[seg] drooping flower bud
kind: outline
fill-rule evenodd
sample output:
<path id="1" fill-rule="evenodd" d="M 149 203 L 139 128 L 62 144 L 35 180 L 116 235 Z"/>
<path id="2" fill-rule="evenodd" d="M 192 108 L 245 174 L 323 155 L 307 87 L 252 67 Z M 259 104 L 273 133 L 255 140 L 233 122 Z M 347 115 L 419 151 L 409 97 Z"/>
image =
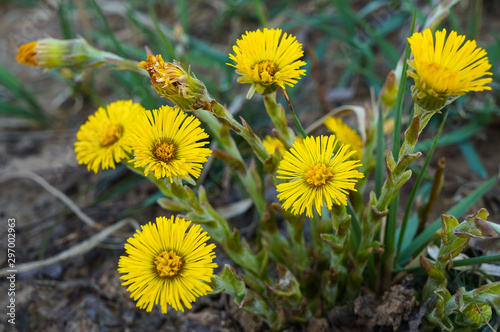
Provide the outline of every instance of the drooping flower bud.
<path id="1" fill-rule="evenodd" d="M 139 67 L 144 69 L 149 73 L 153 87 L 159 95 L 170 100 L 180 108 L 186 111 L 192 111 L 202 108 L 208 110 L 211 108 L 210 103 L 212 99 L 209 95 L 204 84 L 191 73 L 189 68 L 187 73 L 175 59 L 172 64 L 163 60 L 161 55 L 154 56 L 148 54 L 147 61 L 140 62 Z"/>

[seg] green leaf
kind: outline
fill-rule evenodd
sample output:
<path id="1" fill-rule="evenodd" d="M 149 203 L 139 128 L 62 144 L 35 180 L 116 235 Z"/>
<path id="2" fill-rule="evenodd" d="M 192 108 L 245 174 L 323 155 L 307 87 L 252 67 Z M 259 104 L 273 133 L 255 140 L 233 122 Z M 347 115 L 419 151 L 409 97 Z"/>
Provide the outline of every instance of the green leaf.
<path id="1" fill-rule="evenodd" d="M 483 179 L 487 179 L 487 172 L 481 161 L 480 157 L 476 152 L 470 141 L 465 141 L 461 143 L 460 142 L 459 146 L 463 155 L 473 171 L 477 174 Z"/>
<path id="2" fill-rule="evenodd" d="M 379 113 L 377 125 L 377 135 L 376 156 L 375 179 L 375 192 L 377 197 L 381 196 L 380 195 L 381 189 L 383 185 L 385 168 L 384 155 L 385 157 L 385 144 L 384 140 L 383 119 L 382 107 L 379 108 Z"/>
<path id="3" fill-rule="evenodd" d="M 472 122 L 460 128 L 442 136 L 437 143 L 437 147 L 445 146 L 448 145 L 462 142 L 469 138 L 473 136 L 480 131 L 484 129 L 484 124 L 480 122 Z M 431 148 L 434 140 L 432 139 L 428 139 L 420 142 L 415 146 L 415 151 L 425 151 Z"/>
<path id="4" fill-rule="evenodd" d="M 402 264 L 410 260 L 410 258 L 423 250 L 437 230 L 441 227 L 441 220 L 439 217 L 418 236 L 406 246 L 403 246 L 400 256 L 399 262 Z M 457 216 L 461 215 L 465 212 L 488 192 L 498 181 L 498 177 L 495 176 L 491 178 L 454 206 L 447 211 L 446 214 Z"/>
<path id="5" fill-rule="evenodd" d="M 453 262 L 453 267 L 459 267 L 473 265 L 479 265 L 485 263 L 491 263 L 495 262 L 500 261 L 500 255 L 492 255 L 490 256 L 484 256 L 469 258 L 467 259 L 457 260 Z"/>
<path id="6" fill-rule="evenodd" d="M 236 274 L 236 272 L 230 265 L 226 264 L 220 274 L 212 279 L 210 285 L 213 290 L 211 293 L 213 294 L 217 294 L 223 291 L 235 297 L 235 301 L 241 302 L 246 294 L 246 289 L 244 281 Z"/>
<path id="7" fill-rule="evenodd" d="M 32 118 L 42 122 L 48 123 L 49 121 L 42 108 L 34 96 L 34 94 L 26 88 L 24 84 L 15 76 L 9 72 L 6 68 L 0 65 L 0 83 L 11 92 L 16 98 L 16 99 L 24 101 L 29 107 L 29 113 L 32 114 Z M 12 106 L 7 112 L 13 112 L 16 106 Z M 5 106 L 10 104 L 4 103 Z"/>

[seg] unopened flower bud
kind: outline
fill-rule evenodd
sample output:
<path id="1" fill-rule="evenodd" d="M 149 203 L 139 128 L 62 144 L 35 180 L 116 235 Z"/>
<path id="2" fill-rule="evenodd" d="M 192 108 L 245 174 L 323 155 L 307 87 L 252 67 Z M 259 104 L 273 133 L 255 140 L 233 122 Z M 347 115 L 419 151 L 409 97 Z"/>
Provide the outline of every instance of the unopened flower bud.
<path id="1" fill-rule="evenodd" d="M 38 66 L 48 69 L 66 67 L 75 67 L 80 68 L 104 64 L 106 62 L 103 58 L 103 53 L 106 54 L 108 52 L 102 52 L 92 47 L 82 38 L 67 40 L 61 40 L 50 38 L 47 38 L 36 41 L 30 42 L 19 47 L 16 60 L 25 65 Z"/>
<path id="2" fill-rule="evenodd" d="M 144 69 L 149 73 L 153 87 L 160 96 L 167 98 L 177 105 L 180 108 L 186 111 L 196 110 L 202 108 L 210 110 L 210 105 L 211 99 L 204 84 L 188 71 L 186 72 L 178 62 L 174 60 L 173 63 L 168 62 L 164 62 L 161 55 L 154 56 L 149 54 L 146 61 L 140 62 L 139 67 Z"/>
<path id="3" fill-rule="evenodd" d="M 388 75 L 380 93 L 381 102 L 385 110 L 389 111 L 395 106 L 397 99 L 399 82 L 396 76 L 395 71 L 391 71 Z"/>
<path id="4" fill-rule="evenodd" d="M 457 323 L 460 325 L 469 327 L 475 329 L 480 329 L 486 326 L 486 323 L 491 319 L 492 315 L 492 309 L 489 305 L 482 303 L 483 304 L 470 303 L 463 311 L 463 315 L 457 315 Z"/>

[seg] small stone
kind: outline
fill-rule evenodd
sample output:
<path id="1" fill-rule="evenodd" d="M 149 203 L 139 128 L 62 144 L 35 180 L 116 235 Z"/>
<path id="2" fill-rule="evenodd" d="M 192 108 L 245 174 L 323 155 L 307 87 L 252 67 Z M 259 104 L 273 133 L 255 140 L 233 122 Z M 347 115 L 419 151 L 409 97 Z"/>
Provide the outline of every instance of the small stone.
<path id="1" fill-rule="evenodd" d="M 314 318 L 310 320 L 310 321 L 306 331 L 309 332 L 325 332 L 329 330 L 329 327 L 328 322 L 326 318 Z"/>
<path id="2" fill-rule="evenodd" d="M 38 141 L 26 138 L 24 138 L 14 144 L 11 151 L 10 152 L 14 155 L 20 157 L 25 157 L 25 156 L 37 153 L 39 151 L 40 145 Z"/>
<path id="3" fill-rule="evenodd" d="M 47 277 L 53 279 L 58 279 L 61 277 L 63 270 L 62 266 L 60 263 L 57 263 L 50 265 L 43 268 L 42 270 L 42 274 Z"/>

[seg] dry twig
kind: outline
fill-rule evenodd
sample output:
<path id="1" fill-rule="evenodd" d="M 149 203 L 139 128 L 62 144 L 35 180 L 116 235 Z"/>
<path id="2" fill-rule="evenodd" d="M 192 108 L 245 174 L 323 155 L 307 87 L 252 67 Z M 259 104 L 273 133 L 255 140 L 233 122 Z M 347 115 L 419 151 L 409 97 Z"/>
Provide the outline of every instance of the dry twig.
<path id="1" fill-rule="evenodd" d="M 107 237 L 127 224 L 130 224 L 139 229 L 139 223 L 134 219 L 130 218 L 126 218 L 108 227 L 86 240 L 52 257 L 43 260 L 30 262 L 18 265 L 14 268 L 16 273 L 20 273 L 40 268 L 74 257 L 82 255 L 91 250 Z M 0 277 L 8 275 L 14 270 L 10 268 L 5 268 L 0 270 Z"/>

